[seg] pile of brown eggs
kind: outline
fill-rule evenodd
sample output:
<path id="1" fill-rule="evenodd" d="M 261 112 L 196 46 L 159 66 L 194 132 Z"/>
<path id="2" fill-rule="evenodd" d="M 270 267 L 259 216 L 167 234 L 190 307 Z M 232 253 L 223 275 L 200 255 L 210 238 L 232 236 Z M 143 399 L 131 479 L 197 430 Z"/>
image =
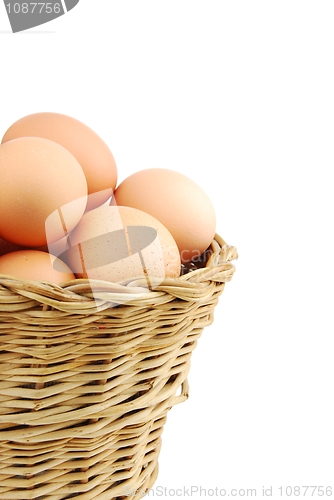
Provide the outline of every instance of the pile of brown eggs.
<path id="1" fill-rule="evenodd" d="M 118 184 L 118 168 L 109 146 L 90 128 L 79 120 L 63 114 L 48 112 L 42 112 L 25 116 L 11 125 L 4 134 L 0 147 L 0 274 L 22 279 L 58 283 L 77 278 L 90 278 L 125 284 L 143 277 L 154 283 L 166 277 L 178 277 L 184 269 L 191 270 L 193 261 L 203 255 L 214 237 L 216 229 L 216 217 L 212 203 L 201 187 L 188 177 L 176 171 L 163 168 L 152 168 L 136 171 Z"/>

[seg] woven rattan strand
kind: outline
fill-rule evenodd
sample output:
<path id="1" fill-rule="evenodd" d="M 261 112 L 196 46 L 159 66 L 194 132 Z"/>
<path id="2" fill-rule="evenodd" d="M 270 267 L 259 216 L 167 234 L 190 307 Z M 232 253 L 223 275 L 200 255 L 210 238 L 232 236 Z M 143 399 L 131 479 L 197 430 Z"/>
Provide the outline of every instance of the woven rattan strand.
<path id="1" fill-rule="evenodd" d="M 106 500 L 142 497 L 156 481 L 162 432 L 168 412 L 174 405 L 188 398 L 188 375 L 191 355 L 204 328 L 212 323 L 214 309 L 226 283 L 233 277 L 235 268 L 232 262 L 237 258 L 236 248 L 227 245 L 220 236 L 216 234 L 204 265 L 175 279 L 166 279 L 153 290 L 148 290 L 142 281 L 119 285 L 101 281 L 75 280 L 59 285 L 24 281 L 0 275 L 0 493 L 1 500 L 36 500 L 49 499 Z"/>

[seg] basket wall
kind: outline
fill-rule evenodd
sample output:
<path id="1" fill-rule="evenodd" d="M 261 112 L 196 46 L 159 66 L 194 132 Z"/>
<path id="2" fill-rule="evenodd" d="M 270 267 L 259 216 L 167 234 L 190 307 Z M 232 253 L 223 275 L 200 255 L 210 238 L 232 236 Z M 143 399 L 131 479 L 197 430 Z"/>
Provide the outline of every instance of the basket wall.
<path id="1" fill-rule="evenodd" d="M 205 266 L 175 279 L 167 279 L 152 291 L 148 291 L 140 281 L 124 286 L 99 281 L 75 280 L 60 286 L 16 280 L 7 276 L 0 276 L 0 499 L 50 499 L 104 500 L 140 497 L 153 485 L 157 476 L 161 436 L 168 410 L 188 397 L 187 375 L 190 367 L 190 358 L 204 327 L 212 323 L 214 309 L 227 281 L 233 277 L 234 267 L 231 261 L 238 256 L 217 234 L 211 246 L 211 254 Z"/>

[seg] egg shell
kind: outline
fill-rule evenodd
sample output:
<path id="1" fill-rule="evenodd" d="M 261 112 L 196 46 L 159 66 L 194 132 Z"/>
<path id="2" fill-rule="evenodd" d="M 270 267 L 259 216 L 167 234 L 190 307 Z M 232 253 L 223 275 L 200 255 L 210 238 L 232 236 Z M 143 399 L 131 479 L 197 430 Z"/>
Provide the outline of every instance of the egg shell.
<path id="1" fill-rule="evenodd" d="M 181 266 L 179 252 L 175 241 L 167 229 L 157 220 L 144 212 L 128 207 L 122 207 L 102 206 L 85 214 L 76 227 L 69 235 L 69 248 L 65 255 L 61 253 L 60 258 L 66 261 L 77 277 L 103 280 L 118 283 L 123 283 L 138 279 L 145 278 L 148 287 L 152 288 L 158 284 L 166 277 L 179 277 Z"/>
<path id="2" fill-rule="evenodd" d="M 51 140 L 37 137 L 23 137 L 0 144 L 0 237 L 8 241 L 22 246 L 37 247 L 63 238 L 65 234 L 74 228 L 85 211 L 87 202 L 87 184 L 85 176 L 79 163 L 76 159 L 67 149 Z"/>
<path id="3" fill-rule="evenodd" d="M 216 229 L 216 216 L 212 202 L 204 190 L 191 179 L 183 174 L 173 170 L 160 168 L 151 168 L 135 172 L 122 181 L 116 189 L 110 205 L 121 205 L 136 208 L 150 214 L 161 222 L 170 232 L 174 238 L 180 251 L 182 262 L 187 262 L 201 255 L 210 245 L 215 235 Z"/>
<path id="4" fill-rule="evenodd" d="M 29 250 L 19 250 L 8 253 L 4 255 L 0 256 L 0 274 L 9 275 L 22 280 L 31 280 L 59 284 L 76 278 L 66 263 L 60 261 L 57 257 L 48 253 L 42 251 L 27 249 Z"/>
<path id="5" fill-rule="evenodd" d="M 80 121 L 70 116 L 64 114 L 51 112 L 41 112 L 28 115 L 21 118 L 12 124 L 4 134 L 2 141 L 4 143 L 15 138 L 26 136 L 37 136 L 55 141 L 70 151 L 79 162 L 85 174 L 87 182 L 89 198 L 87 205 L 87 211 L 101 205 L 110 198 L 117 183 L 117 168 L 114 157 L 108 146 L 96 132 Z"/>

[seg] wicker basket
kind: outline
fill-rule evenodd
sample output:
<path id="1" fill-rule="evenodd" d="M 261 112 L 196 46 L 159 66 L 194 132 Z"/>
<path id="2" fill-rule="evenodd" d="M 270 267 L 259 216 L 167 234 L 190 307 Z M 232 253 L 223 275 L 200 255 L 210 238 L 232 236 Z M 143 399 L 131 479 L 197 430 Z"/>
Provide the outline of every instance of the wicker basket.
<path id="1" fill-rule="evenodd" d="M 212 323 L 214 308 L 226 282 L 231 280 L 235 269 L 231 261 L 237 258 L 237 252 L 216 234 L 204 265 L 175 279 L 166 279 L 153 291 L 145 290 L 139 281 L 124 287 L 102 281 L 74 280 L 61 286 L 23 281 L 0 275 L 0 336 L 1 340 L 0 363 L 0 500 L 52 499 L 103 500 L 140 497 L 151 488 L 157 477 L 161 436 L 168 410 L 188 397 L 187 377 L 191 354 L 204 327 Z"/>

